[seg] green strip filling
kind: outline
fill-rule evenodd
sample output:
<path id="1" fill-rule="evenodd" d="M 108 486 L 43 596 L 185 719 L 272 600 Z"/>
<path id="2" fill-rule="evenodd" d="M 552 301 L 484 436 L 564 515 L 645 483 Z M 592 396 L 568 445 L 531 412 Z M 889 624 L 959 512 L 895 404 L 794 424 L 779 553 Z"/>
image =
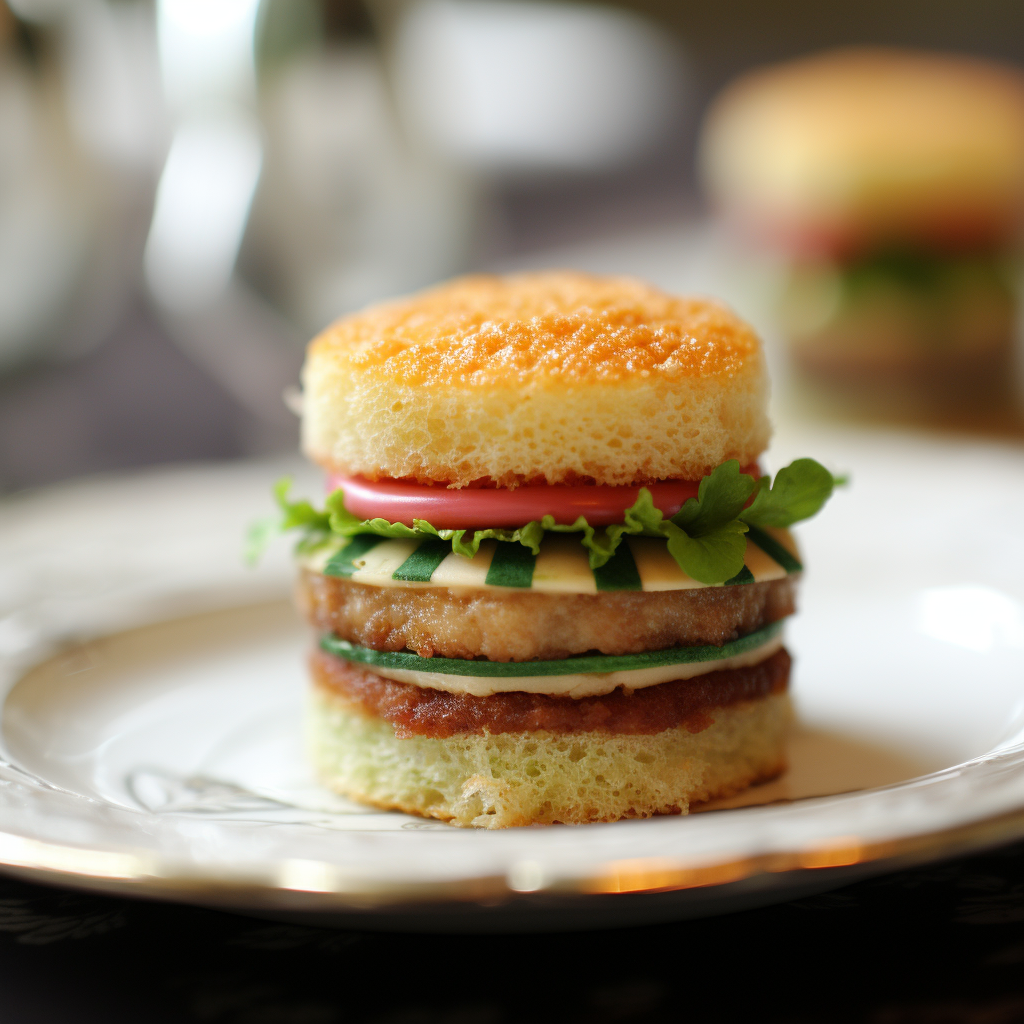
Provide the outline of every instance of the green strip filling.
<path id="1" fill-rule="evenodd" d="M 450 544 L 439 539 L 431 538 L 424 541 L 392 574 L 392 579 L 402 581 L 428 583 L 434 572 L 441 563 L 452 551 Z"/>
<path id="2" fill-rule="evenodd" d="M 624 540 L 605 564 L 592 570 L 596 585 L 598 591 L 620 591 L 624 590 L 637 591 L 642 590 L 642 584 L 636 564 L 628 543 Z"/>
<path id="3" fill-rule="evenodd" d="M 801 572 L 803 567 L 799 560 L 794 557 L 783 545 L 759 528 L 752 525 L 748 527 L 747 538 L 751 541 L 789 573 Z"/>
<path id="4" fill-rule="evenodd" d="M 322 649 L 341 658 L 374 667 L 477 677 L 530 677 L 581 673 L 596 674 L 720 660 L 750 651 L 778 635 L 784 623 L 778 620 L 746 636 L 718 647 L 710 646 L 677 647 L 666 650 L 627 655 L 582 655 L 557 660 L 518 662 L 498 662 L 435 657 L 425 658 L 411 652 L 383 652 L 355 645 L 330 635 L 324 636 L 319 643 Z"/>
<path id="5" fill-rule="evenodd" d="M 755 582 L 755 577 L 745 564 L 736 575 L 725 581 L 725 586 L 734 585 L 750 584 Z"/>
<path id="6" fill-rule="evenodd" d="M 488 585 L 504 587 L 531 588 L 536 556 L 527 547 L 515 542 L 498 541 L 497 546 L 488 570 L 485 581 Z"/>
<path id="7" fill-rule="evenodd" d="M 358 569 L 353 563 L 384 540 L 384 538 L 368 534 L 362 534 L 354 537 L 328 561 L 323 571 L 324 575 L 349 578 Z"/>

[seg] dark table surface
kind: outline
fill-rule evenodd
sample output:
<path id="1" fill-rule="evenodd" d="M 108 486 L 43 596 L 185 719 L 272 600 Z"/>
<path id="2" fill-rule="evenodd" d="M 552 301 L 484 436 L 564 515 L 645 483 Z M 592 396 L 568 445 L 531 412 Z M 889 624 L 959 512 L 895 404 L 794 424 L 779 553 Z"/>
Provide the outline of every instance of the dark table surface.
<path id="1" fill-rule="evenodd" d="M 845 889 L 761 910 L 652 927 L 578 933 L 496 936 L 415 935 L 333 930 L 279 924 L 193 907 L 98 897 L 0 879 L 0 1020 L 3 1024 L 212 1022 L 216 1024 L 333 1024 L 338 1021 L 383 1024 L 494 1024 L 537 1021 L 600 1022 L 869 1022 L 879 1024 L 1000 1024 L 1024 1020 L 1024 843 L 984 854 L 862 882 Z"/>

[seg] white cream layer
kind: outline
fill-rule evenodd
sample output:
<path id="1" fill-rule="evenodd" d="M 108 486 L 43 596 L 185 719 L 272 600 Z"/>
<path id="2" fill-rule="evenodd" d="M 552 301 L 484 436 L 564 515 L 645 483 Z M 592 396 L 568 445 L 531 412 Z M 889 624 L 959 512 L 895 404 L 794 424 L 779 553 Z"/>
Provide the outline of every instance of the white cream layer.
<path id="1" fill-rule="evenodd" d="M 453 693 L 485 696 L 505 692 L 524 692 L 580 698 L 607 694 L 619 687 L 631 691 L 671 681 L 692 678 L 718 670 L 747 667 L 760 663 L 780 649 L 784 640 L 780 633 L 763 644 L 746 652 L 722 659 L 605 673 L 527 676 L 481 677 L 457 675 L 355 664 L 383 677 L 429 689 L 438 689 Z"/>

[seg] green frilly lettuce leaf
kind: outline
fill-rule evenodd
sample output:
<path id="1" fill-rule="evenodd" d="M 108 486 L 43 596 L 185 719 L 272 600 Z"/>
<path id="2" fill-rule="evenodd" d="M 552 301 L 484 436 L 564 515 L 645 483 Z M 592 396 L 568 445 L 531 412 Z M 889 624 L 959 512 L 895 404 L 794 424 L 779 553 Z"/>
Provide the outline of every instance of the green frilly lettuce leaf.
<path id="1" fill-rule="evenodd" d="M 338 538 L 368 533 L 390 538 L 438 538 L 451 543 L 454 553 L 473 558 L 484 539 L 520 543 L 537 555 L 545 532 L 578 533 L 593 569 L 606 564 L 626 534 L 665 538 L 669 552 L 687 575 L 705 584 L 718 584 L 735 576 L 743 567 L 748 525 L 785 527 L 816 514 L 840 481 L 813 459 L 799 459 L 778 473 L 773 484 L 769 476 L 756 479 L 740 472 L 739 462 L 733 459 L 719 466 L 700 482 L 697 498 L 690 498 L 674 516 L 667 520 L 654 505 L 649 489 L 641 488 L 636 503 L 624 512 L 622 523 L 596 530 L 581 515 L 573 524 L 558 524 L 550 514 L 515 529 L 438 529 L 423 520 L 413 520 L 413 527 L 379 518 L 362 520 L 346 509 L 341 488 L 327 497 L 323 512 L 306 501 L 289 501 L 290 478 L 280 479 L 273 489 L 281 515 L 253 525 L 248 536 L 247 555 L 253 561 L 275 534 L 296 529 L 302 531 L 298 549 L 305 552 Z"/>

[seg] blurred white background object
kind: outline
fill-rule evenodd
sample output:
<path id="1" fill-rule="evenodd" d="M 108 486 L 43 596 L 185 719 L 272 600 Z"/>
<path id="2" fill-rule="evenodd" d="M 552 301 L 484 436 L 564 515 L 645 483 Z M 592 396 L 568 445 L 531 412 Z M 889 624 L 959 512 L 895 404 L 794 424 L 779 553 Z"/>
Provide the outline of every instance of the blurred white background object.
<path id="1" fill-rule="evenodd" d="M 162 95 L 156 67 L 152 8 L 143 1 L 111 3 L 106 0 L 16 0 L 11 9 L 26 22 L 48 33 L 53 45 L 31 61 L 0 34 L 0 260 L 0 370 L 24 358 L 49 353 L 76 356 L 107 338 L 136 285 L 141 244 L 139 223 L 152 199 L 152 174 L 167 144 Z"/>
<path id="2" fill-rule="evenodd" d="M 254 58 L 254 39 L 260 0 L 157 0 L 157 26 L 160 63 L 166 98 L 172 109 L 182 112 L 233 101 L 245 106 L 252 105 L 256 86 Z"/>
<path id="3" fill-rule="evenodd" d="M 163 305 L 178 312 L 208 306 L 222 295 L 231 279 L 260 171 L 262 152 L 256 123 L 237 114 L 225 117 L 206 116 L 187 119 L 176 131 L 160 181 L 145 256 L 146 277 L 152 292 Z"/>
<path id="4" fill-rule="evenodd" d="M 40 91 L 24 68 L 14 61 L 1 61 L 0 66 L 0 216 L 0 367 L 14 363 L 53 334 L 68 311 L 82 270 L 95 211 L 90 177 L 74 173 L 75 155 L 57 117 L 53 98 Z"/>
<path id="5" fill-rule="evenodd" d="M 254 115 L 256 88 L 254 46 L 256 18 L 261 0 L 220 0 L 215 5 L 201 0 L 159 0 L 157 7 L 157 40 L 166 100 L 178 123 L 161 177 L 145 255 L 146 277 L 151 290 L 161 304 L 173 312 L 188 312 L 214 303 L 228 286 L 236 261 L 263 157 L 260 133 Z"/>
<path id="6" fill-rule="evenodd" d="M 605 169 L 638 160 L 658 145 L 680 104 L 682 67 L 679 51 L 644 18 L 610 7 L 525 0 L 413 0 L 399 19 L 393 50 L 396 94 L 411 129 L 456 160 L 490 171 Z"/>
<path id="7" fill-rule="evenodd" d="M 153 8 L 148 3 L 101 0 L 73 0 L 64 4 L 61 43 L 68 113 L 71 125 L 84 147 L 105 164 L 150 176 L 159 165 L 166 150 L 169 128 L 157 62 Z"/>
<path id="8" fill-rule="evenodd" d="M 156 26 L 160 68 L 166 102 L 174 124 L 173 136 L 160 178 L 144 258 L 145 276 L 151 296 L 156 300 L 164 325 L 176 342 L 253 416 L 258 433 L 249 441 L 256 450 L 276 450 L 292 443 L 291 416 L 282 406 L 280 394 L 297 372 L 298 346 L 291 328 L 235 271 L 263 161 L 263 134 L 257 117 L 256 32 L 261 0 L 158 0 Z"/>
<path id="9" fill-rule="evenodd" d="M 256 253 L 280 305 L 305 333 L 315 333 L 341 314 L 371 301 L 423 286 L 465 267 L 479 211 L 479 186 L 475 178 L 407 139 L 397 118 L 380 54 L 368 45 L 355 44 L 302 55 L 267 84 L 262 110 L 267 140 L 266 169 L 255 201 L 248 247 Z"/>

